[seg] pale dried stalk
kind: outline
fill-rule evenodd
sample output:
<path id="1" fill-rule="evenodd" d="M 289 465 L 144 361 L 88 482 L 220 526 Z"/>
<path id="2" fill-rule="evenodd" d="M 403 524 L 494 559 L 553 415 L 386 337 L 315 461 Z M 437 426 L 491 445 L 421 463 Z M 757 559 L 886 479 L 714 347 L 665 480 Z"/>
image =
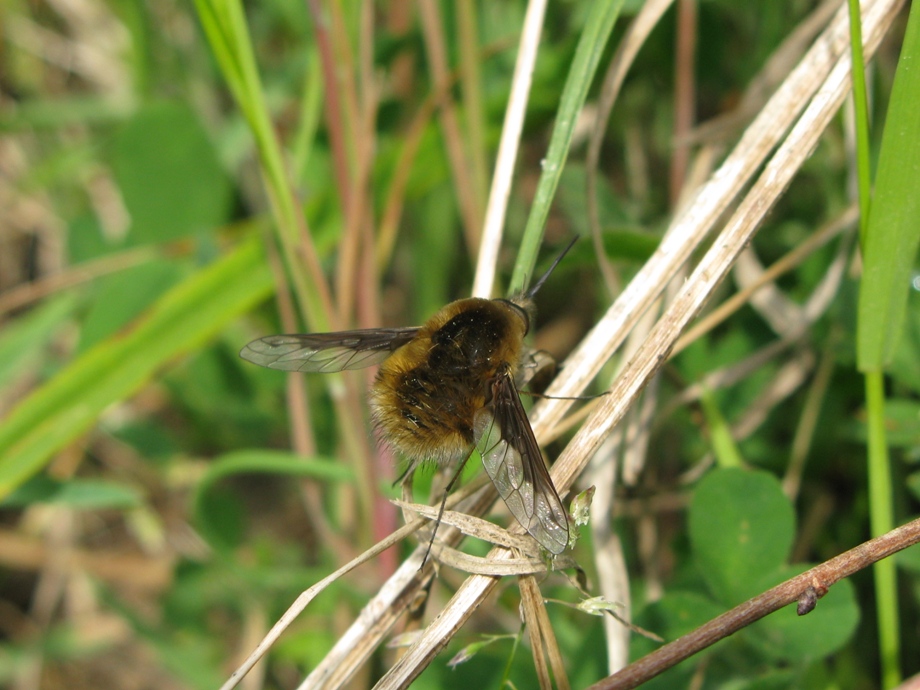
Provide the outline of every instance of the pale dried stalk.
<path id="1" fill-rule="evenodd" d="M 858 207 L 853 203 L 839 216 L 820 228 L 815 234 L 807 238 L 782 258 L 775 262 L 752 282 L 744 286 L 716 308 L 709 312 L 683 334 L 673 348 L 672 356 L 678 353 L 723 322 L 747 303 L 753 294 L 762 287 L 776 280 L 779 276 L 797 266 L 832 239 L 854 226 L 858 220 Z"/>
<path id="2" fill-rule="evenodd" d="M 632 611 L 627 564 L 623 552 L 621 541 L 610 517 L 614 512 L 616 502 L 615 495 L 616 480 L 619 466 L 618 460 L 624 435 L 622 427 L 608 437 L 592 460 L 591 479 L 596 490 L 590 509 L 590 526 L 592 538 L 594 566 L 597 572 L 597 587 L 605 599 L 622 603 L 623 607 L 622 618 L 631 621 Z M 612 673 L 627 665 L 629 658 L 629 629 L 616 621 L 605 617 L 603 621 L 608 673 Z"/>
<path id="3" fill-rule="evenodd" d="M 302 593 L 279 619 L 256 648 L 232 674 L 222 686 L 220 690 L 229 690 L 235 687 L 271 647 L 292 622 L 299 616 L 312 600 L 334 582 L 352 570 L 375 557 L 424 525 L 426 521 L 421 518 L 405 525 L 395 532 Z M 404 562 L 395 576 L 409 568 L 416 578 L 423 582 L 432 576 L 431 567 L 421 572 L 422 554 L 417 551 Z M 403 606 L 392 605 L 394 622 L 412 600 L 403 596 Z M 375 616 L 366 607 L 356 623 L 362 621 L 361 616 Z M 385 584 L 378 596 L 392 594 Z M 348 631 L 339 642 L 348 637 Z M 393 602 L 400 597 L 392 596 Z M 355 628 L 354 624 L 349 632 Z M 376 644 L 368 653 L 374 649 Z"/>
<path id="4" fill-rule="evenodd" d="M 529 634 L 534 661 L 541 687 L 553 690 L 549 672 L 550 667 L 559 690 L 570 690 L 570 685 L 564 666 L 564 662 L 555 637 L 538 584 L 531 574 L 518 579 L 521 596 L 521 609 Z"/>
<path id="5" fill-rule="evenodd" d="M 785 189 L 792 177 L 813 149 L 823 131 L 840 106 L 849 86 L 849 54 L 844 47 L 828 77 L 824 78 L 834 55 L 824 36 L 803 61 L 803 65 L 820 64 L 823 84 L 805 113 L 790 133 L 720 235 L 695 270 L 678 296 L 650 335 L 638 356 L 626 366 L 611 390 L 554 466 L 554 476 L 557 486 L 566 487 L 581 470 L 585 457 L 592 452 L 621 417 L 644 383 L 662 363 L 682 330 L 697 314 L 708 296 L 725 275 L 738 255 L 750 241 L 758 223 Z M 900 0 L 880 0 L 869 5 L 864 16 L 865 39 L 867 55 L 872 54 L 901 5 Z M 712 192 L 729 190 L 735 185 L 723 184 L 713 190 L 713 185 L 725 180 L 728 173 L 748 163 L 735 161 L 731 155 L 698 200 L 671 231 L 669 237 L 695 217 L 697 207 L 703 213 L 716 204 L 707 200 Z M 550 418 L 566 401 L 548 400 L 543 403 L 539 422 Z M 562 371 L 575 379 L 577 372 L 569 372 L 569 367 L 587 370 L 592 363 L 581 349 L 582 360 L 567 365 Z M 576 383 L 560 377 L 547 394 L 561 394 Z M 756 128 L 766 115 L 769 120 L 782 114 L 771 112 L 776 96 L 751 127 Z M 830 33 L 846 29 L 846 15 L 839 15 Z M 646 294 L 664 281 L 643 281 Z M 789 79 L 803 76 L 802 64 Z M 808 68 L 806 78 L 817 76 Z M 616 317 L 618 311 L 616 303 L 611 310 Z M 638 278 L 625 291 L 630 293 Z M 669 260 L 666 250 L 661 260 Z M 789 90 L 784 86 L 777 96 Z M 683 248 L 668 247 L 677 252 Z"/>
<path id="6" fill-rule="evenodd" d="M 495 169 L 486 211 L 472 295 L 489 298 L 492 294 L 498 255 L 512 182 L 514 170 L 539 43 L 547 0 L 530 0 L 526 13 L 512 83 L 512 88 L 505 116 Z"/>
<path id="7" fill-rule="evenodd" d="M 826 78 L 837 59 L 848 50 L 848 22 L 845 10 L 840 10 L 833 22 L 769 101 L 761 113 L 748 128 L 733 151 L 698 194 L 696 198 L 672 225 L 655 252 L 600 321 L 563 365 L 562 372 L 547 392 L 549 396 L 573 396 L 583 390 L 620 345 L 635 323 L 654 301 L 677 270 L 706 238 L 713 225 L 732 203 L 799 115 Z M 568 400 L 548 399 L 535 406 L 531 419 L 538 437 L 556 424 L 571 404 Z M 869 7 L 873 10 L 881 5 L 902 4 L 896 0 L 878 0 Z"/>
<path id="8" fill-rule="evenodd" d="M 539 557 L 539 549 L 532 538 L 514 535 L 495 524 L 469 514 L 445 509 L 441 517 L 441 524 L 458 528 L 463 533 L 499 546 L 516 549 L 529 556 Z M 439 517 L 439 507 L 425 504 L 410 503 L 398 500 L 391 501 L 404 511 L 410 511 L 418 514 L 433 522 Z"/>
<path id="9" fill-rule="evenodd" d="M 382 639 L 402 615 L 408 605 L 424 592 L 430 578 L 432 561 L 426 564 L 424 573 L 419 575 L 418 570 L 427 547 L 427 543 L 416 549 L 365 607 L 355 622 L 311 674 L 305 679 L 300 688 L 338 688 L 345 684 L 377 647 Z M 498 495 L 492 484 L 487 482 L 481 490 L 475 491 L 475 487 L 464 487 L 447 498 L 448 508 L 456 503 L 457 509 L 472 515 L 482 515 L 497 499 Z M 458 543 L 461 534 L 454 528 L 440 530 L 437 541 L 448 545 Z M 410 523 L 396 532 L 400 539 L 417 530 L 423 519 Z M 304 595 L 283 615 L 287 617 L 294 612 Z M 335 575 L 324 579 L 324 584 L 344 573 L 342 568 Z M 382 550 L 378 544 L 370 550 L 377 554 Z M 571 567 L 572 559 L 566 559 L 563 567 Z M 264 643 L 257 652 L 263 653 L 267 648 Z M 271 631 L 281 628 L 281 620 Z M 468 489 L 474 489 L 468 497 Z M 393 538 L 386 540 L 389 545 Z M 284 625 L 291 623 L 289 618 Z"/>

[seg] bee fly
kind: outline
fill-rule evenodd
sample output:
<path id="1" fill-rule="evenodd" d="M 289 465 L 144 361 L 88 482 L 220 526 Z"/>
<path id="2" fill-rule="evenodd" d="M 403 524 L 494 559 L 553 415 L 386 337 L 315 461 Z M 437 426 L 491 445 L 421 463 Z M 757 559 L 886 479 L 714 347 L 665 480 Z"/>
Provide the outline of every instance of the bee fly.
<path id="1" fill-rule="evenodd" d="M 244 346 L 239 356 L 253 363 L 277 370 L 329 373 L 381 364 L 369 396 L 374 422 L 391 445 L 410 460 L 404 477 L 409 477 L 418 464 L 429 459 L 443 465 L 461 463 L 445 493 L 445 498 L 475 447 L 479 450 L 487 473 L 514 517 L 549 552 L 560 555 L 568 544 L 568 516 L 551 479 L 516 388 L 526 382 L 529 352 L 524 344 L 534 312 L 533 297 L 575 241 L 574 239 L 529 291 L 509 299 L 468 298 L 452 302 L 437 312 L 421 327 L 355 330 L 331 333 L 266 336 Z"/>

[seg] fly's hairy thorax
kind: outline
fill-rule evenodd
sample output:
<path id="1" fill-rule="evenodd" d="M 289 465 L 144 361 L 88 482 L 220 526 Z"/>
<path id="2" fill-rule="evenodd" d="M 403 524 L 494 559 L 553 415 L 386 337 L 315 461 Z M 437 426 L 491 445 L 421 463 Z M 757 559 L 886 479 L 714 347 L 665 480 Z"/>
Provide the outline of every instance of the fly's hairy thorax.
<path id="1" fill-rule="evenodd" d="M 505 301 L 472 298 L 453 302 L 436 313 L 421 329 L 417 337 L 396 351 L 382 364 L 372 389 L 371 398 L 376 424 L 386 438 L 395 448 L 414 460 L 434 459 L 442 464 L 464 458 L 474 443 L 474 415 L 490 401 L 492 382 L 499 373 L 508 370 L 513 377 L 520 362 L 527 325 L 524 309 Z"/>

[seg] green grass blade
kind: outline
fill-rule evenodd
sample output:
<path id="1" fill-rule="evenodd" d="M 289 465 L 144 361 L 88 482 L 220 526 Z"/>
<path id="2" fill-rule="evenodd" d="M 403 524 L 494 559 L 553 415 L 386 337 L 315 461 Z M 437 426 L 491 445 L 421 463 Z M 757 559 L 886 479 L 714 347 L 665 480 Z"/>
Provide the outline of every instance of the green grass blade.
<path id="1" fill-rule="evenodd" d="M 220 548 L 222 544 L 220 526 L 213 523 L 214 519 L 207 510 L 207 496 L 220 481 L 233 476 L 263 474 L 308 478 L 320 482 L 344 482 L 355 483 L 354 469 L 332 458 L 322 457 L 302 457 L 290 452 L 262 449 L 237 451 L 218 457 L 209 463 L 207 471 L 196 485 L 192 499 L 193 511 L 198 527 L 213 546 Z"/>
<path id="2" fill-rule="evenodd" d="M 110 338 L 88 351 L 18 405 L 0 427 L 0 499 L 44 467 L 55 453 L 76 439 L 89 428 L 106 407 L 133 394 L 166 363 L 202 344 L 217 333 L 228 323 L 271 294 L 273 283 L 258 242 L 254 240 L 242 245 L 232 253 L 196 273 L 162 297 L 139 323 L 129 333 Z"/>
<path id="3" fill-rule="evenodd" d="M 879 369 L 864 374 L 865 381 L 868 433 L 868 485 L 871 535 L 876 536 L 890 532 L 894 527 L 894 505 L 890 457 L 885 426 L 885 404 L 884 379 Z M 887 558 L 873 564 L 873 574 L 876 597 L 876 611 L 882 679 L 881 687 L 890 688 L 899 685 L 901 676 L 899 666 L 900 649 L 897 580 L 894 558 Z"/>
<path id="4" fill-rule="evenodd" d="M 275 131 L 267 105 L 258 70 L 255 53 L 241 0 L 194 0 L 203 29 L 223 75 L 232 91 L 238 106 L 249 124 L 258 152 L 265 185 L 282 248 L 287 262 L 291 282 L 310 330 L 319 331 L 328 330 L 331 318 L 327 288 L 317 262 L 302 259 L 302 241 L 309 238 L 302 226 L 301 212 L 291 192 L 292 186 L 287 174 L 280 143 Z M 315 249 L 309 248 L 309 255 L 315 255 Z"/>
<path id="5" fill-rule="evenodd" d="M 865 65 L 862 47 L 862 38 L 859 0 L 849 0 L 848 5 L 850 20 L 850 34 L 852 63 L 854 67 L 852 71 L 852 80 L 854 111 L 854 120 L 856 132 L 856 146 L 859 206 L 861 215 L 860 230 L 860 238 L 864 243 L 870 207 L 871 191 L 871 171 L 870 158 L 868 104 L 865 74 Z"/>
<path id="6" fill-rule="evenodd" d="M 570 147 L 577 117 L 584 103 L 596 72 L 600 58 L 623 4 L 623 0 L 596 0 L 589 12 L 563 92 L 547 155 L 543 162 L 543 168 L 532 208 L 529 215 L 510 286 L 510 295 L 521 291 L 532 276 L 545 225 Z"/>
<path id="7" fill-rule="evenodd" d="M 5 324 L 0 335 L 0 388 L 29 370 L 34 362 L 39 360 L 42 349 L 59 326 L 72 316 L 78 301 L 73 294 L 63 294 L 48 300 L 30 313 L 21 318 Z"/>
<path id="8" fill-rule="evenodd" d="M 864 267 L 858 306 L 857 337 L 857 361 L 859 369 L 865 374 L 867 416 L 869 430 L 868 465 L 871 533 L 876 536 L 893 529 L 894 507 L 891 464 L 887 441 L 883 369 L 890 364 L 903 331 L 910 280 L 920 238 L 920 204 L 915 191 L 916 170 L 920 167 L 920 146 L 916 134 L 920 129 L 920 114 L 915 106 L 920 93 L 920 76 L 915 67 L 920 54 L 920 18 L 912 8 L 892 91 L 879 157 L 874 196 L 866 219 L 864 198 L 869 197 L 865 181 L 868 165 L 860 159 L 861 206 L 865 231 L 861 233 Z M 873 566 L 882 682 L 883 687 L 895 687 L 900 681 L 899 658 L 900 654 L 896 571 L 893 559 L 886 559 Z M 860 150 L 869 146 L 861 143 Z"/>
<path id="9" fill-rule="evenodd" d="M 917 172 L 920 168 L 920 109 L 916 106 L 920 98 L 920 72 L 917 68 L 920 51 L 920 11 L 912 6 L 883 134 L 875 185 L 864 246 L 864 269 L 858 305 L 857 355 L 859 370 L 864 371 L 883 368 L 890 362 L 903 329 L 910 279 L 920 241 L 920 197 L 917 193 Z"/>

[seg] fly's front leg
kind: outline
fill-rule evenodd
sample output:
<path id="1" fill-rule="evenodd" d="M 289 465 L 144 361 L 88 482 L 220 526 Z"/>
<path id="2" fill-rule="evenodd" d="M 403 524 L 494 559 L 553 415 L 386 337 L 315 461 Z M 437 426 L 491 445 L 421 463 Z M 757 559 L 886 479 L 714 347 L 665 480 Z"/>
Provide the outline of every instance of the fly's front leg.
<path id="1" fill-rule="evenodd" d="M 519 391 L 527 386 L 531 392 L 539 394 L 543 392 L 549 385 L 556 373 L 556 361 L 548 352 L 541 350 L 527 350 L 523 356 L 515 378 L 515 383 Z"/>

